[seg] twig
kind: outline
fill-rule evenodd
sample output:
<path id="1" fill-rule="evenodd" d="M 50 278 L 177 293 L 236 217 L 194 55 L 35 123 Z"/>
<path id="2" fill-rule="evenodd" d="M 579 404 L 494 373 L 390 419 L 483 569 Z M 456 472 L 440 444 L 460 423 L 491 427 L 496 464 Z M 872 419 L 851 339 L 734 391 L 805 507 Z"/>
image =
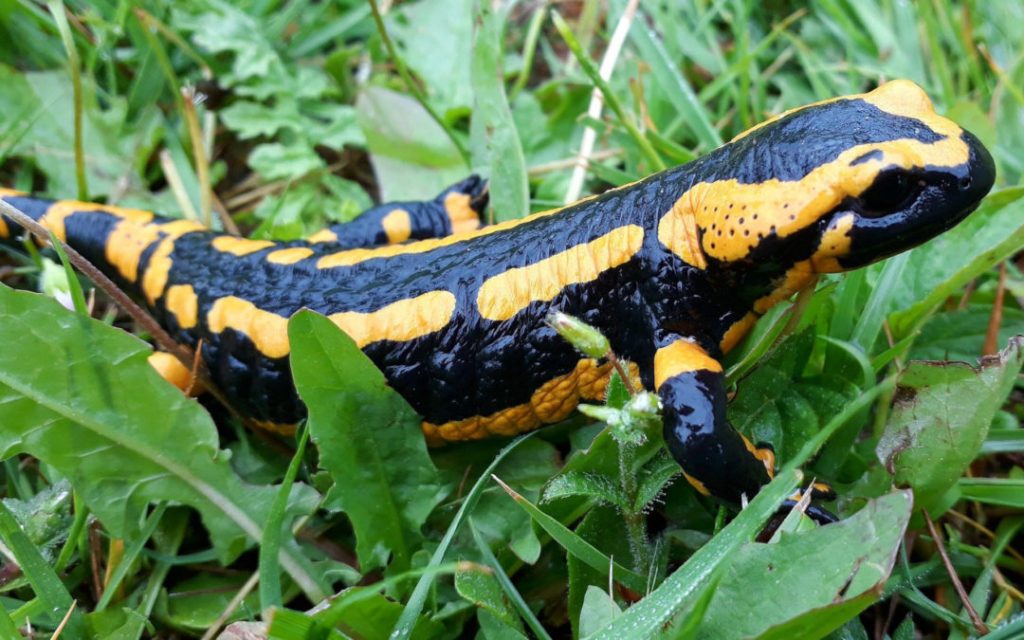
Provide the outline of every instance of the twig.
<path id="1" fill-rule="evenodd" d="M 443 130 L 455 146 L 466 164 L 470 165 L 470 157 L 466 148 L 436 111 L 428 102 L 425 94 L 412 78 L 403 60 L 398 54 L 396 49 L 386 30 L 377 0 L 369 0 L 373 18 L 384 45 L 404 83 L 416 99 L 421 104 L 431 117 Z"/>
<path id="2" fill-rule="evenodd" d="M 82 273 L 97 285 L 154 338 L 160 347 L 179 358 L 186 367 L 192 362 L 192 352 L 174 341 L 149 313 L 137 304 L 111 280 L 78 252 L 65 242 L 61 242 L 61 246 L 67 255 L 70 262 Z M 50 236 L 46 228 L 18 209 L 0 199 L 0 212 L 31 233 L 45 246 L 50 243 Z"/>
<path id="3" fill-rule="evenodd" d="M 997 353 L 999 349 L 999 331 L 1002 321 L 1006 288 L 1007 268 L 1006 260 L 1000 263 L 997 290 L 990 317 L 983 346 L 983 355 L 993 355 Z"/>
<path id="4" fill-rule="evenodd" d="M 73 600 L 70 606 L 52 635 L 51 636 L 51 640 L 55 640 L 59 638 L 64 629 L 70 620 L 76 608 L 77 600 Z"/>
<path id="5" fill-rule="evenodd" d="M 191 349 L 176 342 L 149 313 L 135 302 L 109 278 L 83 256 L 65 242 L 60 243 L 72 265 L 99 287 L 139 325 L 151 336 L 160 348 L 176 357 L 186 367 L 190 367 L 195 359 Z M 44 246 L 50 243 L 50 235 L 47 229 L 20 210 L 0 198 L 0 215 L 6 216 L 38 239 Z M 208 393 L 212 394 L 230 413 L 252 427 L 251 420 L 239 414 L 223 394 L 213 383 L 205 371 L 199 370 L 199 379 Z"/>
<path id="6" fill-rule="evenodd" d="M 939 532 L 930 516 L 926 510 L 922 510 L 927 526 L 953 585 L 969 616 L 977 632 L 982 636 L 987 634 L 989 630 L 987 626 L 976 611 L 967 593 L 954 568 Z"/>
<path id="7" fill-rule="evenodd" d="M 203 635 L 201 640 L 212 640 L 216 637 L 217 633 L 238 608 L 242 602 L 252 591 L 257 585 L 259 578 L 258 572 L 254 572 L 233 597 L 217 619 L 207 630 Z"/>
<path id="8" fill-rule="evenodd" d="M 581 160 L 589 167 L 590 163 L 611 158 L 622 154 L 623 150 L 620 146 L 593 152 L 589 157 L 580 156 L 553 161 L 536 165 L 527 169 L 527 175 L 532 178 L 556 171 L 572 168 L 578 165 Z"/>
<path id="9" fill-rule="evenodd" d="M 635 16 L 639 0 L 630 0 L 616 26 L 602 60 L 598 73 L 600 78 L 606 82 L 611 76 Z M 585 160 L 592 152 L 596 142 L 597 132 L 592 126 L 587 126 L 584 131 L 574 169 L 566 192 L 565 201 L 568 204 L 578 199 L 581 193 L 587 165 Z M 605 98 L 605 87 L 594 86 L 587 114 L 591 120 L 599 121 Z M 617 114 L 619 110 L 612 105 L 610 100 L 610 104 Z"/>

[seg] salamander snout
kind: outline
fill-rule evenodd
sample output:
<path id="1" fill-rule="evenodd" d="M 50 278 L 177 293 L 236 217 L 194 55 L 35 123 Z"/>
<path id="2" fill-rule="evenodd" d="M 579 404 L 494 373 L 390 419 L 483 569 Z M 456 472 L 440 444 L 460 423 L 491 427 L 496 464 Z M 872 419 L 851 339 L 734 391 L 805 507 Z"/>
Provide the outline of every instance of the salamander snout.
<path id="1" fill-rule="evenodd" d="M 852 224 L 848 224 L 849 250 L 845 256 L 837 256 L 840 268 L 845 270 L 865 265 L 916 246 L 955 226 L 975 210 L 994 184 L 996 172 L 992 156 L 978 138 L 969 132 L 961 130 L 957 142 L 966 161 L 945 166 L 942 162 L 929 163 L 927 157 L 921 165 L 908 168 L 897 166 L 881 169 L 870 186 L 857 196 L 847 200 L 834 217 L 832 222 L 852 219 Z"/>

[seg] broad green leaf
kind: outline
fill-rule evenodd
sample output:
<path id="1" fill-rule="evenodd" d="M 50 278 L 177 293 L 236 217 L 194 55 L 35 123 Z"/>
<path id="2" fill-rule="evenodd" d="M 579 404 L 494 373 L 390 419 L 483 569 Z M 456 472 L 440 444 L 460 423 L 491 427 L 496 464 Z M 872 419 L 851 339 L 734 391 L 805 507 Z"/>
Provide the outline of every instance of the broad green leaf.
<path id="1" fill-rule="evenodd" d="M 468 107 L 472 104 L 471 83 L 471 59 L 479 53 L 474 48 L 472 33 L 475 17 L 473 0 L 422 0 L 418 2 L 398 4 L 388 16 L 386 26 L 404 61 L 424 83 L 431 103 L 440 107 L 443 116 L 449 111 Z"/>
<path id="2" fill-rule="evenodd" d="M 261 136 L 272 136 L 279 131 L 284 130 L 300 132 L 302 121 L 294 101 L 282 101 L 269 106 L 254 102 L 240 100 L 220 111 L 219 115 L 225 126 L 237 133 L 239 138 L 246 139 Z"/>
<path id="3" fill-rule="evenodd" d="M 787 339 L 766 356 L 749 375 L 739 382 L 737 395 L 729 407 L 729 415 L 734 425 L 754 442 L 769 441 L 782 461 L 792 458 L 804 443 L 845 407 L 857 394 L 859 390 L 856 384 L 838 371 L 828 371 L 823 375 L 805 377 L 803 373 L 814 343 L 814 331 L 806 330 Z M 860 371 L 845 372 L 859 382 Z"/>
<path id="4" fill-rule="evenodd" d="M 448 185 L 464 177 L 468 171 L 459 153 L 445 132 L 414 98 L 382 88 L 370 86 L 361 91 L 356 102 L 359 124 L 365 136 L 380 188 L 380 194 L 383 201 L 432 198 Z"/>
<path id="5" fill-rule="evenodd" d="M 399 395 L 388 387 L 383 375 L 346 334 L 325 317 L 304 309 L 289 321 L 289 338 L 292 350 L 291 366 L 298 391 L 309 411 L 310 434 L 320 453 L 320 463 L 336 483 L 327 498 L 347 514 L 356 533 L 356 549 L 362 571 L 386 565 L 390 553 L 392 569 L 399 572 L 408 568 L 411 555 L 419 546 L 422 523 L 448 490 L 439 481 L 437 472 L 428 455 L 420 427 L 420 419 Z"/>
<path id="6" fill-rule="evenodd" d="M 249 165 L 266 180 L 291 179 L 300 178 L 311 172 L 324 167 L 324 162 L 309 144 L 298 142 L 286 145 L 277 142 L 262 144 L 253 149 L 248 159 Z"/>
<path id="7" fill-rule="evenodd" d="M 576 496 L 594 498 L 603 502 L 621 509 L 628 508 L 627 500 L 620 487 L 613 483 L 612 479 L 606 476 L 579 472 L 567 472 L 552 478 L 545 488 L 543 495 L 543 502 L 549 502 L 563 497 Z"/>
<path id="8" fill-rule="evenodd" d="M 938 501 L 953 485 L 979 452 L 993 418 L 1009 394 L 1024 361 L 1021 349 L 1024 339 L 1016 337 L 998 356 L 983 359 L 978 368 L 962 363 L 930 362 L 914 362 L 900 375 L 894 405 L 883 435 L 877 446 L 877 456 L 894 475 L 897 485 L 913 487 L 918 505 L 927 509 L 935 508 Z"/>
<path id="9" fill-rule="evenodd" d="M 910 354 L 913 359 L 930 360 L 948 360 L 968 362 L 974 362 L 982 352 L 988 329 L 988 323 L 993 311 L 992 304 L 970 304 L 965 309 L 936 314 L 928 319 L 914 343 Z M 1024 311 L 1007 305 L 1002 311 L 1003 315 L 999 332 L 998 345 L 1006 345 L 1012 336 L 1024 333 Z"/>
<path id="10" fill-rule="evenodd" d="M 495 218 L 499 221 L 523 217 L 529 213 L 529 194 L 524 154 L 508 103 L 504 85 L 502 37 L 507 11 L 489 9 L 487 3 L 480 3 L 480 12 L 476 24 L 471 66 L 474 103 L 471 139 L 475 166 L 490 166 L 489 184 L 495 208 Z"/>
<path id="11" fill-rule="evenodd" d="M 388 638 L 391 629 L 402 613 L 404 608 L 400 603 L 380 592 L 380 586 L 359 587 L 344 589 L 333 598 L 334 603 L 329 613 L 334 628 L 343 633 L 345 638 L 359 638 L 369 640 L 383 640 Z M 421 616 L 416 619 L 411 637 L 415 640 L 438 637 L 443 629 L 439 623 Z M 272 638 L 285 637 L 281 630 L 288 621 L 275 613 L 270 631 Z M 307 619 L 315 622 L 314 628 L 321 629 L 326 626 L 325 621 L 319 617 Z M 299 636 L 311 640 L 317 639 L 324 636 L 311 634 Z"/>
<path id="12" fill-rule="evenodd" d="M 580 613 L 579 633 L 580 637 L 588 636 L 605 626 L 612 623 L 615 619 L 622 615 L 622 611 L 615 601 L 609 594 L 599 587 L 590 584 L 585 593 L 583 603 Z"/>
<path id="13" fill-rule="evenodd" d="M 899 491 L 870 502 L 854 516 L 835 524 L 799 533 L 785 534 L 775 544 L 749 543 L 737 550 L 721 578 L 698 635 L 705 638 L 733 637 L 816 638 L 837 627 L 879 598 L 883 584 L 890 572 L 911 514 L 912 496 L 909 491 Z"/>
<path id="14" fill-rule="evenodd" d="M 246 576 L 238 574 L 234 575 L 219 575 L 211 573 L 196 573 L 191 577 L 171 587 L 157 599 L 153 616 L 163 623 L 180 630 L 198 633 L 210 627 L 226 609 L 229 603 L 246 581 Z M 229 617 L 228 622 L 255 617 L 260 610 L 258 594 L 254 591 L 246 596 L 236 611 Z"/>
<path id="15" fill-rule="evenodd" d="M 796 469 L 783 469 L 776 476 L 735 519 L 690 558 L 655 590 L 591 638 L 606 640 L 625 638 L 658 638 L 664 631 L 665 625 L 679 619 L 688 607 L 694 605 L 710 582 L 713 573 L 736 552 L 739 547 L 753 538 L 771 515 L 794 490 L 802 478 L 802 474 Z"/>
<path id="16" fill-rule="evenodd" d="M 455 576 L 455 586 L 460 596 L 481 608 L 486 609 L 504 624 L 513 628 L 520 632 L 524 631 L 522 623 L 495 576 L 482 570 L 480 566 L 460 566 L 457 570 Z"/>
<path id="17" fill-rule="evenodd" d="M 891 299 L 893 307 L 899 310 L 889 316 L 890 325 L 897 339 L 906 335 L 922 317 L 972 279 L 1020 250 L 1024 244 L 1024 187 L 1016 187 L 990 195 L 975 212 L 962 223 L 911 252 L 903 277 L 894 289 Z"/>
<path id="18" fill-rule="evenodd" d="M 198 510 L 222 561 L 231 560 L 260 537 L 276 488 L 246 485 L 234 474 L 218 444 L 217 432 L 207 412 L 160 378 L 146 360 L 151 349 L 137 338 L 95 320 L 71 314 L 49 298 L 0 286 L 0 323 L 11 336 L 18 336 L 0 351 L 0 446 L 3 459 L 23 452 L 39 458 L 62 472 L 114 537 L 127 538 L 137 535 L 144 507 L 152 501 L 184 503 Z M 326 589 L 293 542 L 284 545 L 280 563 L 312 598 L 322 596 Z M 290 514 L 307 513 L 316 498 L 308 487 L 295 487 Z"/>

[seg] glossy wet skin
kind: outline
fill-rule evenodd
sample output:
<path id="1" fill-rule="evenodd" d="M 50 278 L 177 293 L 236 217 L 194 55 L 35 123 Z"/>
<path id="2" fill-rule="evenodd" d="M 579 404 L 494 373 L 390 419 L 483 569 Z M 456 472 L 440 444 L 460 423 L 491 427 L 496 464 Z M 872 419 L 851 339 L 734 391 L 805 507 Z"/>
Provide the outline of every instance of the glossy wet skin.
<path id="1" fill-rule="evenodd" d="M 773 456 L 748 442 L 728 424 L 720 356 L 734 347 L 765 311 L 813 282 L 814 275 L 864 265 L 925 241 L 963 219 L 993 185 L 992 159 L 975 138 L 935 112 L 922 90 L 899 80 L 867 94 L 830 100 L 782 114 L 695 161 L 555 211 L 480 229 L 473 207 L 483 202 L 483 184 L 473 179 L 430 202 L 380 205 L 360 220 L 298 242 L 280 243 L 232 238 L 147 214 L 81 203 L 51 202 L 0 192 L 142 297 L 177 339 L 201 350 L 214 380 L 243 413 L 269 425 L 293 424 L 305 414 L 291 381 L 286 319 L 304 306 L 325 314 L 346 331 L 423 418 L 424 433 L 432 443 L 511 435 L 566 419 L 581 400 L 600 400 L 610 372 L 609 363 L 582 357 L 544 322 L 550 311 L 568 312 L 603 330 L 617 354 L 631 361 L 637 382 L 657 391 L 663 401 L 666 443 L 697 489 L 733 503 L 753 495 L 772 473 Z M 446 235 L 413 243 L 404 239 Z"/>

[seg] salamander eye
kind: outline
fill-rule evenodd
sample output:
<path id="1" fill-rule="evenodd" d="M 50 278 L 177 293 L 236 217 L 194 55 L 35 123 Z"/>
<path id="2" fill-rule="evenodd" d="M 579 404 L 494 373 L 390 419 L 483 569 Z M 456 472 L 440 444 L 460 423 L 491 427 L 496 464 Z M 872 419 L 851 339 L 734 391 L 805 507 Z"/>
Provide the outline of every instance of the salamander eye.
<path id="1" fill-rule="evenodd" d="M 917 187 L 911 176 L 903 171 L 890 171 L 880 175 L 871 186 L 858 197 L 862 209 L 861 213 L 867 216 L 883 215 L 902 208 L 914 193 Z"/>

